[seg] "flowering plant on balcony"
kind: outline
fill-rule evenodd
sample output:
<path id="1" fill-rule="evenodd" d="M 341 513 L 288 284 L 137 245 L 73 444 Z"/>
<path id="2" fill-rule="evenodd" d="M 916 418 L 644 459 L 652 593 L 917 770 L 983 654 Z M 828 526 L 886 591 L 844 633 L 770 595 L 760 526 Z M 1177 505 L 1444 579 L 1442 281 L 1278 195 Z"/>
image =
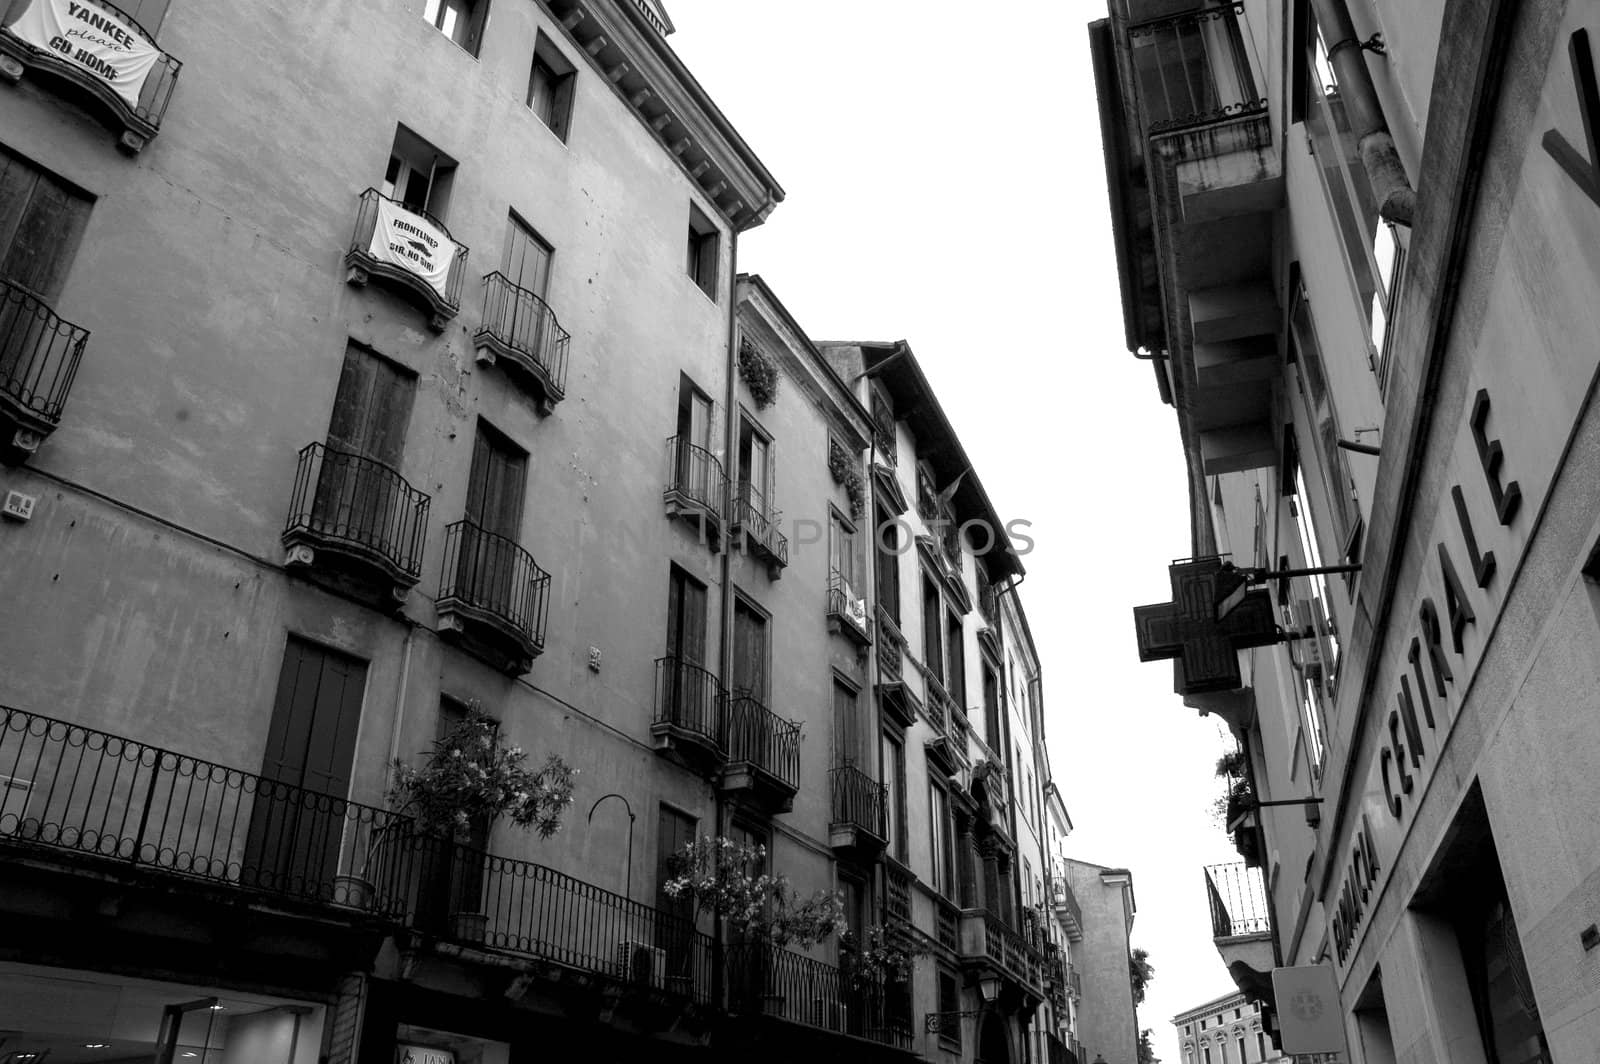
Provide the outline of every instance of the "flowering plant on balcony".
<path id="1" fill-rule="evenodd" d="M 808 948 L 838 931 L 845 924 L 842 895 L 833 891 L 819 891 L 806 899 L 791 889 L 785 875 L 765 873 L 766 848 L 760 845 L 751 846 L 721 837 L 703 837 L 688 843 L 668 860 L 671 877 L 662 888 L 669 897 L 687 896 L 700 912 L 727 919 L 735 931 L 770 945 Z"/>
<path id="2" fill-rule="evenodd" d="M 828 463 L 832 479 L 844 488 L 849 499 L 852 516 L 855 520 L 860 520 L 864 511 L 866 490 L 865 481 L 858 467 L 859 463 L 853 458 L 847 449 L 836 440 L 830 440 Z"/>
<path id="3" fill-rule="evenodd" d="M 775 362 L 747 338 L 741 342 L 738 354 L 738 367 L 740 376 L 749 389 L 759 409 L 764 409 L 775 401 L 778 388 L 779 372 Z"/>
<path id="4" fill-rule="evenodd" d="M 388 798 L 390 807 L 398 816 L 411 817 L 422 832 L 465 840 L 474 824 L 490 823 L 506 815 L 519 828 L 535 830 L 541 838 L 550 838 L 560 830 L 562 814 L 572 805 L 576 771 L 553 753 L 536 771 L 526 768 L 527 753 L 519 747 L 504 744 L 496 721 L 482 712 L 480 704 L 471 702 L 463 719 L 435 742 L 425 763 L 415 767 L 397 759 Z"/>
<path id="5" fill-rule="evenodd" d="M 910 979 L 915 958 L 929 955 L 929 950 L 918 941 L 905 934 L 895 935 L 880 925 L 869 925 L 860 936 L 848 930 L 841 933 L 842 959 L 853 989 L 859 990 L 882 985 L 887 981 L 905 982 Z"/>

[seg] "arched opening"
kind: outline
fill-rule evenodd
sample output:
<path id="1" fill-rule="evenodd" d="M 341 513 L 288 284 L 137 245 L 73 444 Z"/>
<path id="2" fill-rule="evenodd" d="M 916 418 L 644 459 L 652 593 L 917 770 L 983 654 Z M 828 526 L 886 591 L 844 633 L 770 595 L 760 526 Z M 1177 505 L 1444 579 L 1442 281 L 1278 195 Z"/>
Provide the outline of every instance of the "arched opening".
<path id="1" fill-rule="evenodd" d="M 981 1022 L 976 1057 L 977 1064 L 1010 1064 L 1009 1042 L 1006 1031 L 1004 1017 L 990 1012 L 984 1016 Z"/>

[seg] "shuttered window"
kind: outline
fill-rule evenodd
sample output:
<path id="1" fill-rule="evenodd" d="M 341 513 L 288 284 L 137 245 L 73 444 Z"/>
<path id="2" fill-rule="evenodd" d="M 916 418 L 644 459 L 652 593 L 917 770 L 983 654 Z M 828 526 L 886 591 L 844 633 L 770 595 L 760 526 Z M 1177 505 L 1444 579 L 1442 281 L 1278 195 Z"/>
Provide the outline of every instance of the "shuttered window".
<path id="1" fill-rule="evenodd" d="M 0 150 L 0 278 L 18 284 L 53 305 L 59 295 L 87 224 L 91 203 L 90 197 L 17 157 Z"/>

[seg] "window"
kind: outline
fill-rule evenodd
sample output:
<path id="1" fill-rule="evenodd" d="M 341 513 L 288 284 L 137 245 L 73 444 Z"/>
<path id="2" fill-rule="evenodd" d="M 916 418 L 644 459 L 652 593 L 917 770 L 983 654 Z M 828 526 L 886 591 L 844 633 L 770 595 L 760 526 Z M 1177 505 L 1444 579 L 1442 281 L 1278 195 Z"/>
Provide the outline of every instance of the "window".
<path id="1" fill-rule="evenodd" d="M 526 104 L 540 120 L 562 141 L 566 141 L 571 115 L 576 69 L 542 31 L 537 37 L 531 68 Z"/>
<path id="2" fill-rule="evenodd" d="M 687 235 L 687 272 L 699 287 L 714 301 L 717 297 L 719 244 L 719 232 L 714 224 L 695 206 L 691 203 Z"/>
<path id="3" fill-rule="evenodd" d="M 999 687 L 999 677 L 994 667 L 985 661 L 983 665 L 983 691 L 985 722 L 985 740 L 990 748 L 998 752 L 1004 750 L 1004 741 L 1001 730 L 1001 721 Z"/>
<path id="4" fill-rule="evenodd" d="M 733 682 L 730 696 L 734 698 L 750 697 L 766 706 L 770 692 L 768 674 L 769 646 L 767 617 L 741 596 L 735 598 L 734 611 L 734 645 Z"/>
<path id="5" fill-rule="evenodd" d="M 1239 1035 L 1237 1040 L 1238 1058 L 1238 1064 L 1246 1064 L 1247 1060 L 1246 1045 L 1246 1040 L 1243 1035 Z"/>
<path id="6" fill-rule="evenodd" d="M 873 537 L 878 604 L 896 624 L 900 624 L 899 561 L 899 527 L 882 506 L 878 504 L 875 508 L 875 522 Z"/>
<path id="7" fill-rule="evenodd" d="M 773 478 L 772 444 L 770 439 L 750 418 L 741 418 L 740 429 L 738 477 L 739 502 L 747 509 L 748 514 L 758 519 L 763 524 L 774 516 L 771 493 Z"/>
<path id="8" fill-rule="evenodd" d="M 476 57 L 489 2 L 487 0 L 425 0 L 424 18 L 448 38 Z"/>
<path id="9" fill-rule="evenodd" d="M 1325 364 L 1303 286 L 1296 284 L 1291 307 L 1291 358 L 1298 366 L 1299 417 L 1311 438 L 1321 487 L 1326 494 L 1335 540 L 1350 563 L 1359 562 L 1359 531 L 1362 519 L 1355 501 L 1354 488 L 1345 451 L 1337 446 L 1341 433 L 1325 371 Z"/>
<path id="10" fill-rule="evenodd" d="M 486 422 L 479 419 L 468 483 L 466 510 L 467 519 L 485 531 L 515 541 L 520 534 L 527 459 L 526 453 Z"/>
<path id="11" fill-rule="evenodd" d="M 938 972 L 938 1008 L 941 1013 L 952 1013 L 960 1011 L 960 1001 L 959 986 L 956 974 L 941 967 Z M 939 1030 L 939 1040 L 945 1045 L 959 1050 L 961 1043 L 961 1021 L 952 1018 L 951 1022 L 941 1023 Z"/>
<path id="12" fill-rule="evenodd" d="M 939 591 L 931 579 L 924 575 L 922 589 L 923 664 L 936 680 L 943 681 L 943 653 L 941 645 L 941 607 Z"/>
<path id="13" fill-rule="evenodd" d="M 963 627 L 960 615 L 952 611 L 947 613 L 946 618 L 948 661 L 946 686 L 948 692 L 955 701 L 957 707 L 964 715 L 967 707 L 965 681 L 965 665 Z"/>
<path id="14" fill-rule="evenodd" d="M 0 278 L 25 288 L 49 305 L 58 298 L 86 226 L 91 204 L 89 197 L 19 158 L 0 150 Z"/>
<path id="15" fill-rule="evenodd" d="M 1256 1036 L 1258 1055 L 1258 1060 L 1263 1061 L 1267 1060 L 1268 1056 L 1266 1045 L 1265 1037 L 1263 1032 L 1257 1031 Z"/>
<path id="16" fill-rule="evenodd" d="M 937 891 L 948 898 L 955 898 L 954 835 L 948 796 L 944 789 L 936 784 L 930 784 L 930 818 L 932 869 L 932 884 Z"/>
<path id="17" fill-rule="evenodd" d="M 838 573 L 850 589 L 849 597 L 853 597 L 857 586 L 856 559 L 856 535 L 854 527 L 836 510 L 830 510 L 830 566 L 832 571 Z"/>
<path id="18" fill-rule="evenodd" d="M 500 270 L 510 283 L 543 299 L 547 294 L 554 249 L 513 211 L 509 216 L 507 237 Z"/>
<path id="19" fill-rule="evenodd" d="M 1202 1047 L 1203 1064 L 1212 1064 L 1211 1049 L 1209 1045 Z M 1201 1027 L 1204 1027 L 1203 1022 Z"/>
<path id="20" fill-rule="evenodd" d="M 706 659 L 706 638 L 707 592 L 704 585 L 674 565 L 670 572 L 666 654 L 688 665 L 702 666 Z"/>
<path id="21" fill-rule="evenodd" d="M 441 220 L 446 216 L 456 162 L 431 144 L 404 126 L 398 126 L 380 192 L 415 212 L 424 213 Z"/>
<path id="22" fill-rule="evenodd" d="M 350 343 L 346 350 L 328 429 L 327 442 L 332 449 L 378 461 L 395 468 L 401 464 L 405 438 L 413 402 L 416 380 L 413 374 L 355 343 Z"/>
<path id="23" fill-rule="evenodd" d="M 720 506 L 722 487 L 719 469 L 711 450 L 713 411 L 712 401 L 686 376 L 681 376 L 678 406 L 675 425 L 674 463 L 675 489 L 708 506 Z"/>
<path id="24" fill-rule="evenodd" d="M 1311 145 L 1349 265 L 1357 299 L 1367 323 L 1373 351 L 1381 355 L 1385 350 L 1394 292 L 1404 258 L 1395 227 L 1379 217 L 1377 204 L 1360 157 L 1337 80 L 1329 62 L 1320 29 L 1312 24 L 1305 41 L 1306 59 L 1306 123 Z M 1377 372 L 1379 365 L 1369 352 L 1369 365 Z"/>
<path id="25" fill-rule="evenodd" d="M 906 830 L 905 757 L 904 744 L 895 737 L 887 733 L 882 736 L 882 775 L 889 805 L 886 818 L 888 835 L 886 852 L 903 863 L 908 859 Z"/>
<path id="26" fill-rule="evenodd" d="M 841 766 L 850 765 L 866 771 L 865 756 L 868 739 L 863 732 L 864 721 L 859 710 L 858 690 L 836 678 L 833 685 L 833 727 L 834 763 Z"/>
<path id="27" fill-rule="evenodd" d="M 152 37 L 156 35 L 164 19 L 170 0 L 122 0 L 118 5 L 126 16 L 134 21 Z"/>

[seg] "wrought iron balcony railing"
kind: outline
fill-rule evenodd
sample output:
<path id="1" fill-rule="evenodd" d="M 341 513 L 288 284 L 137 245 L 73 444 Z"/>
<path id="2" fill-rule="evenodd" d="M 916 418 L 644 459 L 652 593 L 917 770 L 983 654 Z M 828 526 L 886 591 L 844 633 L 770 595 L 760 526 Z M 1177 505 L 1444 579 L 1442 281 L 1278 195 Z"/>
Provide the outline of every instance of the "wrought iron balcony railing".
<path id="1" fill-rule="evenodd" d="M 885 866 L 885 889 L 884 912 L 887 922 L 899 921 L 908 924 L 912 922 L 912 903 L 911 899 L 912 879 L 910 872 L 886 861 Z"/>
<path id="2" fill-rule="evenodd" d="M 1047 878 L 1047 888 L 1050 894 L 1052 905 L 1068 936 L 1070 941 L 1081 941 L 1083 923 L 1080 904 L 1069 882 L 1062 878 L 1052 875 Z"/>
<path id="3" fill-rule="evenodd" d="M 1271 933 L 1271 915 L 1259 869 L 1249 867 L 1241 863 L 1208 866 L 1204 870 L 1214 937 L 1224 938 Z"/>
<path id="4" fill-rule="evenodd" d="M 873 779 L 853 764 L 845 764 L 830 770 L 830 782 L 832 805 L 832 823 L 847 824 L 869 833 L 880 840 L 887 837 L 887 788 Z"/>
<path id="5" fill-rule="evenodd" d="M 626 984 L 708 1003 L 712 996 L 712 938 L 696 929 L 693 918 L 660 910 L 544 866 L 502 856 L 440 838 L 413 837 L 408 840 L 413 880 L 405 915 L 407 926 L 449 939 L 531 957 L 616 979 Z"/>
<path id="6" fill-rule="evenodd" d="M 745 762 L 763 770 L 791 790 L 798 788 L 800 756 L 800 724 L 780 718 L 753 696 L 732 696 L 726 702 L 723 743 L 730 763 Z"/>
<path id="7" fill-rule="evenodd" d="M 27 289 L 8 281 L 0 281 L 0 420 L 20 438 L 0 441 L 0 445 L 30 452 L 59 424 L 64 404 L 78 368 L 90 332 L 61 319 L 49 306 Z"/>
<path id="8" fill-rule="evenodd" d="M 365 285 L 371 275 L 386 279 L 420 300 L 430 314 L 430 327 L 437 333 L 459 312 L 461 285 L 468 253 L 467 247 L 453 240 L 443 222 L 424 210 L 416 210 L 370 187 L 361 194 L 358 214 L 349 250 L 346 255 L 347 279 L 351 284 Z"/>
<path id="9" fill-rule="evenodd" d="M 531 555 L 512 539 L 486 531 L 468 519 L 447 525 L 441 589 L 436 603 L 442 616 L 449 615 L 482 627 L 500 637 L 506 651 L 516 657 L 516 664 L 523 673 L 544 647 L 551 580 L 550 574 L 538 566 Z"/>
<path id="10" fill-rule="evenodd" d="M 831 624 L 855 641 L 864 645 L 872 641 L 865 598 L 858 595 L 857 590 L 837 569 L 830 572 L 827 596 L 827 615 Z"/>
<path id="11" fill-rule="evenodd" d="M 292 552 L 301 547 L 308 556 L 292 560 L 311 562 L 310 551 L 327 550 L 377 568 L 398 586 L 409 589 L 419 578 L 431 497 L 413 488 L 394 468 L 374 459 L 330 448 L 319 442 L 307 445 L 300 452 L 288 519 L 282 539 Z"/>
<path id="12" fill-rule="evenodd" d="M 896 1010 L 890 998 L 892 991 L 877 980 L 858 979 L 839 967 L 784 949 L 761 944 L 741 944 L 727 950 L 727 965 L 730 1011 L 751 1015 L 762 1015 L 835 1033 L 863 1038 L 906 1051 L 912 1048 L 912 1031 L 909 1009 Z"/>
<path id="13" fill-rule="evenodd" d="M 654 724 L 688 733 L 721 750 L 723 741 L 726 700 L 717 676 L 697 663 L 677 656 L 669 655 L 656 660 L 656 698 Z"/>
<path id="14" fill-rule="evenodd" d="M 515 284 L 498 271 L 484 277 L 484 298 L 482 320 L 474 336 L 480 361 L 506 360 L 535 385 L 541 412 L 547 414 L 564 396 L 570 335 L 558 322 L 555 314 L 540 296 Z"/>
<path id="15" fill-rule="evenodd" d="M 1132 25 L 1127 30 L 1132 61 L 1143 109 L 1146 131 L 1150 135 L 1206 125 L 1250 114 L 1265 113 L 1268 101 L 1259 93 L 1240 26 L 1244 0 L 1235 0 L 1220 6 L 1197 9 Z"/>
<path id="16" fill-rule="evenodd" d="M 120 146 L 128 152 L 138 152 L 159 130 L 183 63 L 160 49 L 152 35 L 122 9 L 107 0 L 80 0 L 119 34 L 125 34 L 133 47 L 155 53 L 148 70 L 135 88 L 121 72 L 114 71 L 96 57 L 81 57 L 77 48 L 57 51 L 48 40 L 31 40 L 19 16 L 31 5 L 45 0 L 0 0 L 0 6 L 6 9 L 0 23 L 0 75 L 15 82 L 25 67 L 32 67 L 72 85 L 96 100 L 123 128 Z"/>
<path id="17" fill-rule="evenodd" d="M 743 531 L 751 545 L 767 558 L 774 575 L 789 564 L 789 546 L 787 538 L 781 531 L 781 511 L 771 507 L 770 502 L 747 481 L 740 481 L 733 503 L 731 528 Z"/>
<path id="18" fill-rule="evenodd" d="M 666 441 L 666 466 L 664 496 L 670 514 L 701 515 L 715 522 L 721 522 L 726 480 L 721 462 L 711 451 L 680 436 L 673 436 Z"/>
<path id="19" fill-rule="evenodd" d="M 411 873 L 403 856 L 383 840 L 405 833 L 407 824 L 389 812 L 102 731 L 9 707 L 0 707 L 0 844 L 65 855 L 109 868 L 117 865 L 210 883 L 219 887 L 314 903 L 353 904 L 349 883 L 356 876 L 370 884 L 362 905 L 380 914 L 396 915 L 403 904 L 401 888 Z"/>

